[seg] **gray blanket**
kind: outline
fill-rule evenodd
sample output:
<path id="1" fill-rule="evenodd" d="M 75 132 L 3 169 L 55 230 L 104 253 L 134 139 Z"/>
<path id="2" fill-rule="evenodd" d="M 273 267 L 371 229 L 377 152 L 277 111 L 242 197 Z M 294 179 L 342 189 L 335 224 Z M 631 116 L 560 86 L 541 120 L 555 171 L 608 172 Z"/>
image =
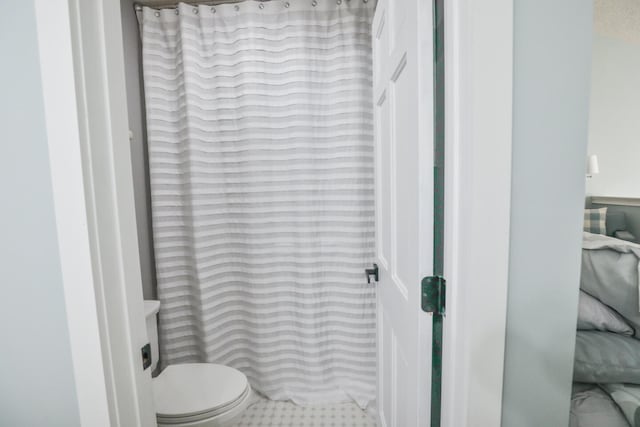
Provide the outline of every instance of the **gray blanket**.
<path id="1" fill-rule="evenodd" d="M 596 385 L 588 384 L 574 384 L 572 395 L 570 413 L 570 427 L 629 427 L 630 425 L 623 413 L 616 403 L 601 388 Z"/>
<path id="2" fill-rule="evenodd" d="M 628 384 L 605 384 L 601 386 L 608 393 L 621 409 L 631 426 L 636 427 L 640 427 L 640 386 Z"/>
<path id="3" fill-rule="evenodd" d="M 614 333 L 597 331 L 578 331 L 576 338 L 574 369 L 574 381 L 586 383 L 627 383 L 640 384 L 640 340 L 635 338 Z"/>
<path id="4" fill-rule="evenodd" d="M 582 257 L 581 289 L 598 299 L 624 316 L 634 328 L 636 337 L 640 339 L 640 245 L 605 236 L 588 233 L 584 233 Z"/>

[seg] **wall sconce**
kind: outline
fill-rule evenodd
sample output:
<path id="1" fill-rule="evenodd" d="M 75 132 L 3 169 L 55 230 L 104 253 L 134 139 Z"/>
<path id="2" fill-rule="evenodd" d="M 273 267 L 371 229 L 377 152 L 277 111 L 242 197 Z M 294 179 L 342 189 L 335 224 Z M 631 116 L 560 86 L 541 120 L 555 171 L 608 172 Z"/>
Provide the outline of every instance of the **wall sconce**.
<path id="1" fill-rule="evenodd" d="M 587 175 L 586 173 L 587 178 L 592 178 L 593 176 L 594 175 L 599 173 L 599 166 L 598 159 L 597 155 L 591 155 L 588 157 L 587 170 Z"/>

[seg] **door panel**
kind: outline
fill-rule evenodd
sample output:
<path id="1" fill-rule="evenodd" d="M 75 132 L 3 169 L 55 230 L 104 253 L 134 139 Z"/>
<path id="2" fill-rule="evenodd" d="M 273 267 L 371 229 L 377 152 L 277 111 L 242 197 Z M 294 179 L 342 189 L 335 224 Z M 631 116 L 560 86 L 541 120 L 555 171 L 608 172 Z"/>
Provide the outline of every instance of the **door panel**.
<path id="1" fill-rule="evenodd" d="M 420 300 L 420 283 L 422 276 L 431 274 L 433 238 L 433 166 L 432 85 L 431 3 L 412 0 L 379 0 L 373 23 L 374 93 L 376 144 L 376 182 L 377 258 L 380 270 L 380 280 L 378 284 L 378 385 L 379 421 L 381 426 L 396 427 L 422 426 L 428 424 L 430 391 L 424 384 L 430 383 L 431 352 L 431 317 L 421 311 Z"/>
<path id="2" fill-rule="evenodd" d="M 390 165 L 391 153 L 389 145 L 385 145 L 384 147 L 380 147 L 380 153 L 377 157 L 376 168 L 382 179 L 378 180 L 378 184 L 377 193 L 380 197 L 379 204 L 379 215 L 386 217 L 390 217 L 390 196 L 391 192 L 390 185 Z M 380 266 L 385 269 L 389 269 L 389 261 L 391 258 L 391 232 L 389 222 L 384 223 L 379 220 L 376 224 L 376 237 L 377 235 L 376 249 Z M 380 117 L 385 117 L 388 119 L 376 121 L 375 133 L 389 139 L 391 130 L 389 115 L 388 98 L 384 91 L 375 107 L 375 116 Z"/>

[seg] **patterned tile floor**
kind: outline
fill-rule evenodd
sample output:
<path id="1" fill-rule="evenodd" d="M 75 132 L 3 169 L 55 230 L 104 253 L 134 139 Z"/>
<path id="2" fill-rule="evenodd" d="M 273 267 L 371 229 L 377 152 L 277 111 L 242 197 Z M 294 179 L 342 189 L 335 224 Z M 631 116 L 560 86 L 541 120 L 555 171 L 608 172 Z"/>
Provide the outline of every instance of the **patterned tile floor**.
<path id="1" fill-rule="evenodd" d="M 257 396 L 255 403 L 249 407 L 235 427 L 376 427 L 375 421 L 354 403 L 342 403 L 327 405 L 299 406 L 289 402 L 271 401 L 261 396 Z"/>

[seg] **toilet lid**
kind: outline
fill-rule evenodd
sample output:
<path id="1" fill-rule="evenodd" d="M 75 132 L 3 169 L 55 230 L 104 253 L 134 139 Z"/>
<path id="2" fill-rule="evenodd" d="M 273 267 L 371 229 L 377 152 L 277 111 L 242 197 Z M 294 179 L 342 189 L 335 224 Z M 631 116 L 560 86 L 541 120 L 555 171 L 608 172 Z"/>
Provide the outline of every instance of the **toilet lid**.
<path id="1" fill-rule="evenodd" d="M 188 364 L 170 365 L 153 381 L 153 388 L 155 408 L 158 417 L 167 418 L 181 418 L 213 412 L 232 405 L 246 394 L 248 387 L 247 377 L 238 370 L 222 365 L 205 363 Z"/>

